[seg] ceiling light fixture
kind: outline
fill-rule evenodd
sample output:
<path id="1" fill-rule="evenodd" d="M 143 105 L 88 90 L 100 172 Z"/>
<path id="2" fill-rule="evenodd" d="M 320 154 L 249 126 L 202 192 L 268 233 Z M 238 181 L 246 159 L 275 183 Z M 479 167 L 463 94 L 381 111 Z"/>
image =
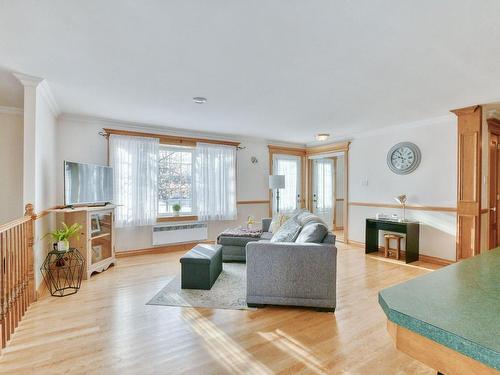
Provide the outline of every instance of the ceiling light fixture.
<path id="1" fill-rule="evenodd" d="M 207 102 L 207 99 L 204 97 L 195 97 L 194 96 L 193 101 L 198 104 L 203 104 Z"/>
<path id="2" fill-rule="evenodd" d="M 330 134 L 326 133 L 320 133 L 315 136 L 315 137 L 317 141 L 326 141 L 330 136 Z"/>

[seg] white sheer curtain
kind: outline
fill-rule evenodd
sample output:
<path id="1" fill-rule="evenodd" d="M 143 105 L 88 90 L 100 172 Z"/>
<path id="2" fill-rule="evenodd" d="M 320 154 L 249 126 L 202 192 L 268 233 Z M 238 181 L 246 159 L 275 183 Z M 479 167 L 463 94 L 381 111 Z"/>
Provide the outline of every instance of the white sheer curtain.
<path id="1" fill-rule="evenodd" d="M 117 227 L 138 226 L 155 224 L 157 217 L 157 202 L 158 198 L 157 187 L 159 143 L 158 138 L 135 137 L 116 135 L 110 135 L 109 141 L 110 163 L 114 172 L 114 203 L 119 205 L 115 212 L 115 222 Z"/>
<path id="2" fill-rule="evenodd" d="M 236 148 L 231 146 L 203 143 L 198 143 L 196 148 L 195 157 L 195 204 L 197 208 L 197 214 L 200 220 L 235 220 L 237 215 L 236 202 Z"/>
<path id="3" fill-rule="evenodd" d="M 273 174 L 278 175 L 285 175 L 285 188 L 280 190 L 280 213 L 290 213 L 300 207 L 299 203 L 301 192 L 300 186 L 301 178 L 300 174 L 301 174 L 300 166 L 301 160 L 299 156 L 277 154 L 273 158 Z M 273 212 L 276 212 L 276 203 L 274 198 L 273 201 Z"/>

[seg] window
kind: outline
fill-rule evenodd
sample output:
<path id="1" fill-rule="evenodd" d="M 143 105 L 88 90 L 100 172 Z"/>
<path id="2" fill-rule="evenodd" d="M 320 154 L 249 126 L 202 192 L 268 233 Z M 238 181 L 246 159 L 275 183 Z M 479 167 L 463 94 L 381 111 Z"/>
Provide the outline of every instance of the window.
<path id="1" fill-rule="evenodd" d="M 275 154 L 273 157 L 273 175 L 285 175 L 285 188 L 280 190 L 280 212 L 286 213 L 292 212 L 300 207 L 301 191 L 301 159 L 299 156 L 279 154 Z M 276 212 L 276 202 L 274 197 L 273 202 L 273 212 Z"/>
<path id="2" fill-rule="evenodd" d="M 180 214 L 192 214 L 195 212 L 193 199 L 194 195 L 193 190 L 193 157 L 194 149 L 186 147 L 166 146 L 160 146 L 159 153 L 158 192 L 158 214 L 161 216 L 168 216 L 173 214 L 172 206 L 179 203 L 181 207 Z"/>

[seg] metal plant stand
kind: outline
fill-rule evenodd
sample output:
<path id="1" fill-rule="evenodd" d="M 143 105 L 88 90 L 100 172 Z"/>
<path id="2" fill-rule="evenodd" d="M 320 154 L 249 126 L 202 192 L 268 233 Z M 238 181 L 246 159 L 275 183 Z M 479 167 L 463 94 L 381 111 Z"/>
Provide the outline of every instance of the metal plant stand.
<path id="1" fill-rule="evenodd" d="M 81 285 L 82 277 L 85 266 L 85 261 L 83 257 L 76 248 L 72 248 L 67 251 L 63 252 L 55 250 L 49 252 L 45 260 L 40 269 L 48 289 L 52 296 L 64 297 L 65 296 L 77 293 Z"/>

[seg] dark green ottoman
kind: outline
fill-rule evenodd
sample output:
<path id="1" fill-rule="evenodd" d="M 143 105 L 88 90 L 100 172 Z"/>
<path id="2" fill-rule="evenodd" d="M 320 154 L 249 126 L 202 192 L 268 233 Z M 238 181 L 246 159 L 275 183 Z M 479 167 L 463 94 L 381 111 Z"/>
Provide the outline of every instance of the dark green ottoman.
<path id="1" fill-rule="evenodd" d="M 214 244 L 198 244 L 184 255 L 180 258 L 181 268 L 181 289 L 199 289 L 210 290 L 222 270 L 222 246 Z"/>

